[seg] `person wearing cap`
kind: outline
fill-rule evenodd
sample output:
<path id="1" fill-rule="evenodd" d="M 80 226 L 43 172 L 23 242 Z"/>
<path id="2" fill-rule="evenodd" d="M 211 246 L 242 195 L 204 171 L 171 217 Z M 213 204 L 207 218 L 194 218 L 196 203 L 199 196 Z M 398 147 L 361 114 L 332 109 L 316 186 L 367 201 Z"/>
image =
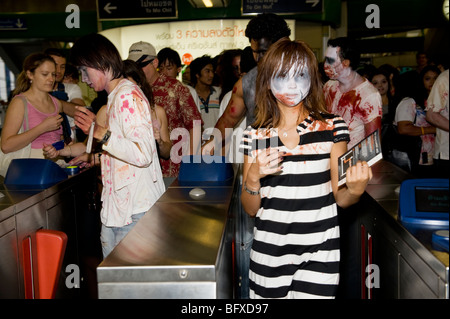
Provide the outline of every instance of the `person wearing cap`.
<path id="1" fill-rule="evenodd" d="M 186 129 L 189 133 L 190 143 L 189 151 L 192 155 L 199 145 L 194 145 L 193 133 L 194 121 L 202 121 L 201 115 L 188 88 L 176 79 L 167 76 L 157 71 L 159 62 L 156 51 L 153 45 L 147 42 L 141 41 L 130 45 L 128 59 L 136 61 L 143 71 L 152 88 L 155 104 L 160 105 L 165 109 L 167 115 L 170 133 L 176 129 Z M 173 158 L 167 160 L 160 159 L 163 175 L 167 182 L 169 177 L 174 179 L 178 176 L 180 164 L 179 161 L 174 161 Z M 172 152 L 177 150 L 176 144 L 180 142 L 184 143 L 179 135 L 177 140 L 173 140 L 173 145 Z M 178 156 L 189 154 L 181 154 L 183 147 L 178 147 Z"/>

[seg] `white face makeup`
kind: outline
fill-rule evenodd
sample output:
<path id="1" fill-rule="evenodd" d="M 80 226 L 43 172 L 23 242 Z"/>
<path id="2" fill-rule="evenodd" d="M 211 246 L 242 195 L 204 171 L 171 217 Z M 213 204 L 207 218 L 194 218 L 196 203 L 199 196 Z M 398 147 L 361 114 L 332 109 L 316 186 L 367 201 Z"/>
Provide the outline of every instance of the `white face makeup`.
<path id="1" fill-rule="evenodd" d="M 272 92 L 277 100 L 284 105 L 289 106 L 295 106 L 305 99 L 310 89 L 311 83 L 310 75 L 306 65 L 298 66 L 297 65 L 292 67 L 287 76 L 285 77 L 278 76 L 278 73 L 272 78 L 270 86 Z"/>
<path id="2" fill-rule="evenodd" d="M 328 46 L 325 52 L 324 70 L 327 76 L 331 79 L 336 79 L 350 75 L 351 71 L 351 67 L 345 68 L 339 55 L 339 47 L 334 47 Z"/>
<path id="3" fill-rule="evenodd" d="M 99 92 L 105 89 L 107 82 L 106 75 L 101 71 L 88 67 L 83 66 L 79 68 L 79 69 L 81 76 L 82 81 L 92 88 L 97 92 Z"/>

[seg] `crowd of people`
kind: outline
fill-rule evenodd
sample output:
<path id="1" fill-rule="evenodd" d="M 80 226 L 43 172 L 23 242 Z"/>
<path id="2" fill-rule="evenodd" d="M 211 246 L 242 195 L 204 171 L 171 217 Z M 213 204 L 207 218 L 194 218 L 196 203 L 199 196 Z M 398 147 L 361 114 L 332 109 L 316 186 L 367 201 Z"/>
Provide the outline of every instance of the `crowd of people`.
<path id="1" fill-rule="evenodd" d="M 31 144 L 30 157 L 51 159 L 61 164 L 100 165 L 102 182 L 101 237 L 104 258 L 164 192 L 166 186 L 178 177 L 181 156 L 189 154 L 212 154 L 229 149 L 229 129 L 240 129 L 242 138 L 237 141 L 243 164 L 241 196 L 242 208 L 239 217 L 241 254 L 237 271 L 242 279 L 242 298 L 284 298 L 334 297 L 339 279 L 339 226 L 337 220 L 337 206 L 344 208 L 358 202 L 372 176 L 371 168 L 363 161 L 348 169 L 346 185 L 338 187 L 337 158 L 376 130 L 380 132 L 384 158 L 418 177 L 449 177 L 448 132 L 448 72 L 430 63 L 422 52 L 417 55 L 418 69 L 402 74 L 393 66 L 361 67 L 359 49 L 352 39 L 345 37 L 328 40 L 323 62 L 319 61 L 306 42 L 289 40 L 290 29 L 284 20 L 275 14 L 261 14 L 250 20 L 245 32 L 250 44 L 247 48 L 227 50 L 215 57 L 204 55 L 193 60 L 181 82 L 177 79 L 183 67 L 178 52 L 168 47 L 157 52 L 151 43 L 141 41 L 130 45 L 128 58 L 123 61 L 112 41 L 99 34 L 84 36 L 70 50 L 70 64 L 58 49 L 32 54 L 25 59 L 1 133 L 1 150 L 5 153 L 15 152 Z M 85 106 L 76 83 L 78 77 L 100 94 L 95 104 Z M 86 141 L 91 125 L 94 125 L 95 151 L 86 154 Z M 200 126 L 204 136 L 198 140 L 194 135 L 196 126 Z M 64 147 L 58 150 L 53 143 L 64 140 Z M 210 134 L 215 127 L 222 135 Z"/>
<path id="2" fill-rule="evenodd" d="M 429 112 L 430 94 L 438 77 L 442 72 L 442 77 L 446 77 L 446 68 L 441 64 L 436 64 L 429 60 L 425 52 L 418 52 L 416 56 L 417 68 L 403 73 L 393 66 L 386 64 L 376 68 L 359 68 L 365 71 L 363 75 L 379 90 L 382 100 L 381 135 L 382 141 L 383 157 L 387 160 L 407 171 L 417 178 L 436 178 L 449 176 L 447 147 L 443 146 L 448 140 L 444 141 L 445 133 L 439 141 L 435 141 L 438 130 L 445 130 L 448 125 L 448 118 L 447 125 L 441 123 L 439 127 L 430 117 L 435 111 Z M 439 103 L 441 108 L 438 113 L 443 117 L 448 117 L 445 94 L 441 89 L 441 95 Z M 438 164 L 442 159 L 444 162 L 438 168 Z"/>

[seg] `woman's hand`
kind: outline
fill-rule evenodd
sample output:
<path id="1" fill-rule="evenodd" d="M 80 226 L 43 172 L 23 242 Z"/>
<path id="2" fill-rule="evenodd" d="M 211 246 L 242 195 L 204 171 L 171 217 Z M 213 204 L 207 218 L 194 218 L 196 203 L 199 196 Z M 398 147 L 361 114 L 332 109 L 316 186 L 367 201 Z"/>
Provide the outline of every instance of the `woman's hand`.
<path id="1" fill-rule="evenodd" d="M 60 151 L 56 150 L 55 147 L 50 144 L 43 143 L 43 154 L 44 154 L 46 158 L 55 158 L 59 156 L 60 155 Z"/>
<path id="2" fill-rule="evenodd" d="M 153 125 L 153 130 L 155 141 L 159 144 L 161 144 L 162 140 L 161 136 L 160 129 L 154 126 Z"/>
<path id="3" fill-rule="evenodd" d="M 58 115 L 50 116 L 49 116 L 42 121 L 39 125 L 43 128 L 43 132 L 49 132 L 57 130 L 61 128 L 61 124 L 63 120 L 62 116 L 59 113 Z"/>
<path id="4" fill-rule="evenodd" d="M 373 177 L 372 170 L 368 165 L 366 161 L 358 161 L 356 164 L 348 168 L 346 172 L 346 183 L 348 190 L 352 195 L 357 196 L 361 196 L 364 192 L 368 183 Z"/>
<path id="5" fill-rule="evenodd" d="M 75 122 L 76 126 L 80 128 L 84 133 L 88 135 L 90 130 L 91 125 L 93 122 L 95 123 L 93 137 L 99 141 L 101 141 L 107 130 L 106 128 L 100 125 L 96 121 L 96 115 L 84 107 L 80 107 L 76 106 L 77 110 L 74 115 Z"/>
<path id="6" fill-rule="evenodd" d="M 281 152 L 275 148 L 269 148 L 264 150 L 263 150 L 253 159 L 247 155 L 244 156 L 243 178 L 243 187 L 241 197 L 242 204 L 246 212 L 252 217 L 256 215 L 261 205 L 261 195 L 258 194 L 261 187 L 260 179 L 268 175 L 279 173 L 283 168 L 280 164 L 283 160 L 287 152 Z M 248 191 L 256 192 L 253 194 Z"/>
<path id="7" fill-rule="evenodd" d="M 77 156 L 70 161 L 69 162 L 68 164 L 71 165 L 75 165 L 79 167 L 80 168 L 88 168 L 94 165 L 95 164 L 94 159 L 94 155 L 96 154 L 89 154 L 85 152 L 78 156 Z"/>
<path id="8" fill-rule="evenodd" d="M 252 166 L 256 166 L 256 167 L 261 178 L 266 176 L 280 172 L 282 170 L 282 166 L 278 165 L 283 161 L 286 152 L 281 152 L 277 149 L 269 148 L 259 153 L 255 161 Z"/>
<path id="9" fill-rule="evenodd" d="M 275 148 L 268 148 L 268 149 L 261 151 L 257 156 L 255 160 L 251 165 L 247 177 L 247 185 L 254 186 L 259 185 L 259 180 L 264 177 L 268 175 L 275 174 L 281 171 L 283 167 L 279 165 L 283 160 L 286 152 L 281 152 Z"/>
<path id="10" fill-rule="evenodd" d="M 77 106 L 75 111 L 74 118 L 76 126 L 80 128 L 85 134 L 89 134 L 89 132 L 92 122 L 95 122 L 96 118 L 96 115 L 90 111 L 85 107 L 79 107 Z"/>
<path id="11" fill-rule="evenodd" d="M 214 155 L 215 141 L 212 139 L 208 141 L 201 147 L 201 154 L 204 155 Z"/>

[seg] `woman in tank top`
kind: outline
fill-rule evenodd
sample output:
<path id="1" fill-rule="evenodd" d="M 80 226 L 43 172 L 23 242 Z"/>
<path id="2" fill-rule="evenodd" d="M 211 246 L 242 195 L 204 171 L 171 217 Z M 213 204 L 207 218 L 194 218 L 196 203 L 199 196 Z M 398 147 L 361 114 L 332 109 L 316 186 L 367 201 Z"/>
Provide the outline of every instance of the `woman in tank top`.
<path id="1" fill-rule="evenodd" d="M 55 79 L 56 66 L 54 60 L 48 55 L 41 53 L 35 53 L 28 56 L 25 60 L 23 66 L 23 70 L 18 77 L 16 87 L 13 93 L 13 98 L 7 110 L 5 121 L 2 131 L 1 148 L 4 153 L 9 153 L 22 149 L 31 143 L 31 158 L 44 158 L 43 150 L 44 144 L 52 144 L 62 139 L 62 116 L 59 114 L 63 108 L 61 102 L 49 94 L 52 90 Z M 25 110 L 26 105 L 29 120 L 24 122 Z M 18 133 L 24 123 L 24 132 Z"/>

